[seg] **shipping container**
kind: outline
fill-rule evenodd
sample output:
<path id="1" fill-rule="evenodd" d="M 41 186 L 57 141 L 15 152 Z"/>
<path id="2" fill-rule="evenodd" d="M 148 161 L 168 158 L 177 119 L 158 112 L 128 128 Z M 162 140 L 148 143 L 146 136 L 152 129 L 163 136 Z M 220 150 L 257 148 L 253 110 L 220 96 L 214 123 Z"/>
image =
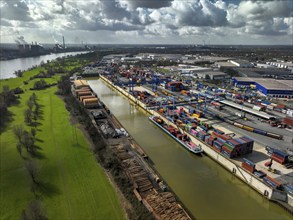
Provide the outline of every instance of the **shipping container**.
<path id="1" fill-rule="evenodd" d="M 243 125 L 239 123 L 234 122 L 234 126 L 241 128 L 243 127 Z"/>
<path id="2" fill-rule="evenodd" d="M 266 176 L 267 174 L 260 170 L 258 171 L 259 170 L 255 170 L 254 173 L 254 175 L 258 177 L 258 178 L 262 178 Z"/>
<path id="3" fill-rule="evenodd" d="M 249 131 L 253 132 L 254 128 L 247 126 L 244 125 L 243 128 L 244 129 L 248 131 Z"/>
<path id="4" fill-rule="evenodd" d="M 84 99 L 93 98 L 95 98 L 95 96 L 91 95 L 87 96 L 80 96 L 79 101 L 82 102 L 83 102 Z"/>
<path id="5" fill-rule="evenodd" d="M 268 185 L 275 189 L 279 189 L 280 188 L 282 184 L 278 181 L 273 178 L 269 177 L 270 176 L 265 176 L 264 178 L 263 176 L 263 181 Z"/>
<path id="6" fill-rule="evenodd" d="M 281 140 L 283 137 L 284 136 L 276 134 L 268 132 L 267 131 L 266 136 L 277 139 Z"/>
<path id="7" fill-rule="evenodd" d="M 258 134 L 265 135 L 267 134 L 267 132 L 262 130 L 258 129 L 255 128 L 253 131 L 253 132 Z"/>

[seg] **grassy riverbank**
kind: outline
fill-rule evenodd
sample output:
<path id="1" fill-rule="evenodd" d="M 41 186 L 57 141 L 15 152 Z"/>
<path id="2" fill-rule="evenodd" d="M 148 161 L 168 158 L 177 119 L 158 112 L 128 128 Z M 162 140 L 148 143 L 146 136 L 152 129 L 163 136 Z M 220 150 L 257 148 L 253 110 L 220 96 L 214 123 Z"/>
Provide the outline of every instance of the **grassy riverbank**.
<path id="1" fill-rule="evenodd" d="M 69 115 L 62 100 L 55 93 L 57 89 L 55 86 L 43 90 L 35 91 L 40 108 L 41 113 L 36 130 L 36 145 L 38 149 L 38 155 L 32 159 L 37 162 L 39 172 L 38 177 L 41 184 L 38 190 L 38 199 L 40 199 L 45 210 L 45 215 L 50 219 L 124 219 L 124 214 L 115 191 L 101 167 L 97 163 L 89 148 L 90 143 L 86 139 L 80 129 L 78 124 L 72 125 Z M 31 180 L 25 167 L 26 160 L 19 155 L 16 148 L 17 142 L 12 130 L 13 126 L 18 125 L 23 125 L 26 130 L 32 128 L 25 125 L 24 120 L 24 112 L 27 107 L 26 103 L 33 91 L 29 90 L 37 79 L 30 80 L 25 86 L 22 81 L 27 81 L 30 77 L 38 73 L 42 68 L 26 72 L 22 78 L 18 78 L 0 81 L 1 85 L 1 91 L 3 85 L 9 85 L 10 89 L 20 87 L 25 90 L 25 93 L 20 95 L 19 104 L 9 107 L 9 110 L 12 115 L 12 120 L 1 134 L 0 145 L 0 187 L 1 191 L 0 198 L 0 219 L 19 219 L 22 211 L 26 208 L 29 202 L 35 199 L 35 195 L 31 192 Z M 58 81 L 59 75 L 45 80 L 49 83 Z M 29 157 L 28 153 L 25 157 Z"/>

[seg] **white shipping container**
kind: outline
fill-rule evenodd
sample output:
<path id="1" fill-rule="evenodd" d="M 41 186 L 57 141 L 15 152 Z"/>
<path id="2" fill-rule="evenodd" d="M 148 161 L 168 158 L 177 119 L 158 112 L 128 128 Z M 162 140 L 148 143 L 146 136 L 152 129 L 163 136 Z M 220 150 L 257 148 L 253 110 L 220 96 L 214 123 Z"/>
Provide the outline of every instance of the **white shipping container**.
<path id="1" fill-rule="evenodd" d="M 267 109 L 273 110 L 274 106 L 270 105 L 269 106 L 268 104 Z"/>
<path id="2" fill-rule="evenodd" d="M 253 106 L 253 109 L 259 111 L 261 110 L 261 107 L 259 106 Z"/>
<path id="3" fill-rule="evenodd" d="M 287 115 L 291 117 L 293 117 L 293 110 L 287 110 Z"/>

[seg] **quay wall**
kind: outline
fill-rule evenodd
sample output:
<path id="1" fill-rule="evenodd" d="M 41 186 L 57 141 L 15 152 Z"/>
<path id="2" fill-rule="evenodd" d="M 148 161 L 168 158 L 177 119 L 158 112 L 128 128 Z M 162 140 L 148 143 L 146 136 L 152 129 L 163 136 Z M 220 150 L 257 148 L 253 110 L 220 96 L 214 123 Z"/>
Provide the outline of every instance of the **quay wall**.
<path id="1" fill-rule="evenodd" d="M 166 123 L 170 124 L 176 127 L 183 133 L 187 134 L 196 145 L 200 144 L 205 153 L 211 158 L 217 162 L 222 166 L 240 179 L 266 198 L 270 200 L 280 200 L 287 203 L 292 206 L 293 198 L 288 196 L 284 193 L 277 191 L 270 187 L 265 184 L 262 180 L 250 173 L 245 170 L 230 159 L 225 157 L 214 150 L 210 147 L 204 142 L 197 139 L 194 136 L 180 128 L 176 125 L 168 120 L 163 116 L 157 112 L 153 110 L 147 108 L 146 104 L 137 99 L 122 88 L 113 84 L 113 83 L 103 76 L 99 77 L 110 86 L 115 89 L 144 110 L 149 114 L 153 115 L 158 116 L 163 119 Z"/>

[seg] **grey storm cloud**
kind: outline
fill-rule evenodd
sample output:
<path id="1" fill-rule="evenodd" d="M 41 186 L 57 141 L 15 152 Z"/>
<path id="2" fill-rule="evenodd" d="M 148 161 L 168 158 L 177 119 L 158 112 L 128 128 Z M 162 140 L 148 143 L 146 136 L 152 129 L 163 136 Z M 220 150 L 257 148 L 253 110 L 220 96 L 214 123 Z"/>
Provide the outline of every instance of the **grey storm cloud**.
<path id="1" fill-rule="evenodd" d="M 274 36 L 286 35 L 287 33 L 288 26 L 285 22 L 284 24 L 284 19 L 278 18 L 276 19 L 272 19 L 264 21 L 256 22 L 252 22 L 252 23 L 247 25 L 245 29 L 245 32 L 249 34 L 259 35 Z"/>
<path id="2" fill-rule="evenodd" d="M 115 19 L 120 20 L 125 18 L 130 19 L 131 17 L 131 13 L 124 8 L 115 0 L 107 0 L 105 1 L 101 1 L 101 11 L 104 15 L 106 17 L 110 19 Z"/>
<path id="3" fill-rule="evenodd" d="M 1 18 L 0 22 L 1 26 L 5 26 L 9 27 L 13 25 L 8 21 L 9 20 L 3 19 Z"/>
<path id="4" fill-rule="evenodd" d="M 228 24 L 227 17 L 226 19 L 227 13 L 224 9 L 219 8 L 214 4 L 209 1 L 205 0 L 201 0 L 199 1 L 195 1 L 192 3 L 187 3 L 179 1 L 176 2 L 174 9 L 176 13 L 175 14 L 178 20 L 178 24 L 180 25 L 189 26 L 223 26 Z"/>
<path id="5" fill-rule="evenodd" d="M 142 37 L 144 35 L 169 38 L 174 39 L 181 36 L 193 36 L 197 34 L 204 34 L 202 29 L 212 36 L 217 36 L 222 37 L 230 32 L 241 36 L 259 35 L 260 36 L 289 36 L 290 32 L 293 28 L 292 20 L 293 12 L 293 0 L 245 0 L 241 1 L 231 0 L 91 0 L 87 1 L 75 0 L 1 0 L 0 4 L 1 14 L 1 28 L 6 30 L 2 34 L 8 34 L 13 29 L 23 31 L 29 30 L 33 33 L 42 32 L 50 33 L 53 31 L 64 32 L 68 31 L 74 33 L 96 33 L 113 34 L 107 39 L 114 39 L 116 32 L 126 35 L 136 34 Z M 43 33 L 38 36 L 45 36 Z M 103 36 L 103 40 L 108 38 Z"/>
<path id="6" fill-rule="evenodd" d="M 10 20 L 29 21 L 33 20 L 32 19 L 30 16 L 30 14 L 28 6 L 27 6 L 26 2 L 19 0 L 12 0 L 14 1 L 8 0 L 2 0 L 2 2 L 1 2 L 3 6 L 1 9 L 1 18 L 4 18 Z"/>

